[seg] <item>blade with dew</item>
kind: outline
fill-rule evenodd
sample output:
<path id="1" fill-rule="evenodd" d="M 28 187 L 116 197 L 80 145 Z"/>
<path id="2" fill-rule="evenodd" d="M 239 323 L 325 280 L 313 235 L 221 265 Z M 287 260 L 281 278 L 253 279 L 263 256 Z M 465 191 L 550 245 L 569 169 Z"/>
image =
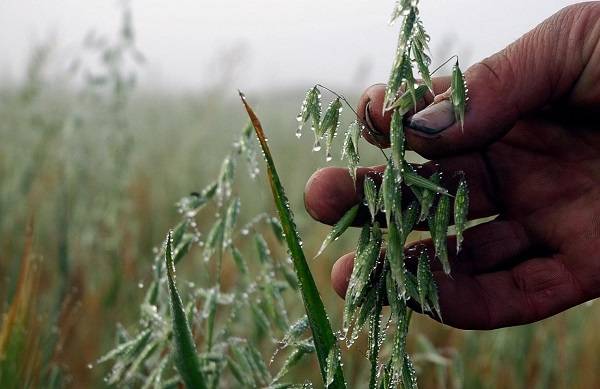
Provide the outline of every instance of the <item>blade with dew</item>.
<path id="1" fill-rule="evenodd" d="M 433 88 L 429 66 L 431 62 L 431 59 L 427 53 L 429 37 L 425 31 L 423 24 L 420 18 L 417 18 L 414 35 L 412 41 L 413 42 L 412 47 L 413 58 L 417 65 L 418 70 L 424 83 L 433 94 Z"/>
<path id="2" fill-rule="evenodd" d="M 385 336 L 385 330 L 382 326 L 382 317 L 383 301 L 386 293 L 385 284 L 385 271 L 380 277 L 379 283 L 376 287 L 377 289 L 375 306 L 369 318 L 369 347 L 368 356 L 370 361 L 371 367 L 369 386 L 370 389 L 376 389 L 378 376 L 379 356 L 381 345 Z"/>
<path id="3" fill-rule="evenodd" d="M 242 278 L 246 283 L 248 280 L 248 276 L 249 272 L 247 264 L 242 254 L 236 247 L 232 245 L 230 248 L 231 254 L 235 264 L 242 277 Z"/>
<path id="4" fill-rule="evenodd" d="M 341 358 L 340 351 L 337 345 L 334 345 L 331 349 L 327 358 L 327 375 L 325 385 L 328 389 L 332 385 L 335 379 L 335 373 L 338 368 L 340 364 Z"/>
<path id="5" fill-rule="evenodd" d="M 409 53 L 410 49 L 408 49 L 406 55 L 409 59 L 409 60 L 404 62 L 402 71 L 403 77 L 403 82 L 404 90 L 410 94 L 412 101 L 412 109 L 416 110 L 417 106 L 417 101 L 415 85 L 416 85 L 416 81 L 414 77 L 412 61 L 410 60 Z"/>
<path id="6" fill-rule="evenodd" d="M 322 376 L 324 383 L 327 378 L 327 358 L 331 349 L 336 346 L 336 338 L 333 332 L 324 307 L 301 246 L 300 241 L 288 201 L 281 183 L 260 121 L 246 100 L 245 96 L 240 91 L 240 96 L 244 106 L 251 120 L 265 157 L 269 182 L 290 253 L 298 279 L 306 311 L 310 324 Z M 334 376 L 334 380 L 330 388 L 346 388 L 342 367 L 338 365 Z"/>
<path id="7" fill-rule="evenodd" d="M 404 360 L 402 370 L 402 384 L 404 389 L 416 389 L 418 388 L 416 372 L 413 364 L 407 352 L 404 356 Z"/>
<path id="8" fill-rule="evenodd" d="M 329 244 L 340 237 L 348 228 L 353 222 L 357 216 L 360 205 L 356 203 L 356 205 L 349 209 L 342 217 L 333 227 L 323 242 L 319 250 L 315 256 L 315 258 L 322 254 L 323 252 Z"/>
<path id="9" fill-rule="evenodd" d="M 466 180 L 463 175 L 460 180 L 457 190 L 454 203 L 454 216 L 456 236 L 456 250 L 457 254 L 461 250 L 461 246 L 464 238 L 463 233 L 466 227 L 467 217 L 469 206 L 469 189 Z"/>
<path id="10" fill-rule="evenodd" d="M 170 296 L 172 319 L 174 351 L 174 359 L 175 365 L 187 387 L 192 388 L 206 388 L 205 382 L 198 357 L 194 340 L 186 315 L 183 304 L 175 283 L 175 272 L 172 254 L 172 232 L 170 231 L 167 237 L 165 253 L 165 258 Z"/>
<path id="11" fill-rule="evenodd" d="M 433 229 L 430 229 L 432 236 L 436 255 L 442 264 L 444 272 L 448 275 L 451 271 L 448 259 L 447 239 L 450 211 L 450 200 L 448 196 L 441 196 L 438 202 L 437 208 L 435 212 L 435 216 L 433 219 Z"/>
<path id="12" fill-rule="evenodd" d="M 204 261 L 208 262 L 216 253 L 220 259 L 222 252 L 223 248 L 223 244 L 224 232 L 225 221 L 223 217 L 219 217 L 215 222 L 211 228 L 207 236 L 204 246 L 203 253 L 203 257 Z"/>
<path id="13" fill-rule="evenodd" d="M 386 108 L 386 111 L 396 110 L 400 115 L 404 115 L 410 111 L 414 108 L 414 100 L 418 101 L 423 98 L 429 89 L 426 84 L 418 84 L 414 90 L 414 92 L 410 91 L 406 91 L 395 100 L 390 106 Z"/>
<path id="14" fill-rule="evenodd" d="M 466 82 L 463 74 L 460 69 L 458 59 L 452 69 L 451 86 L 451 101 L 454 109 L 455 117 L 456 121 L 461 124 L 461 129 L 465 130 L 464 129 L 464 119 L 467 99 L 467 94 L 468 90 L 466 86 Z"/>
<path id="15" fill-rule="evenodd" d="M 241 204 L 241 200 L 237 197 L 231 201 L 228 207 L 226 212 L 224 228 L 222 245 L 224 250 L 228 248 L 233 242 L 233 234 L 236 223 L 240 212 Z"/>
<path id="16" fill-rule="evenodd" d="M 386 294 L 391 313 L 391 317 L 398 320 L 403 316 L 406 309 L 405 293 L 399 291 L 396 283 L 393 279 L 391 272 L 386 272 Z"/>
<path id="17" fill-rule="evenodd" d="M 316 135 L 320 123 L 321 115 L 321 101 L 320 103 L 321 93 L 317 86 L 315 86 L 306 93 L 306 96 L 302 104 L 301 110 L 297 117 L 297 121 L 299 122 L 296 134 L 298 138 L 301 136 L 303 125 L 310 120 L 312 121 L 312 130 Z"/>
<path id="18" fill-rule="evenodd" d="M 417 268 L 417 286 L 419 297 L 419 302 L 423 311 L 428 310 L 437 313 L 438 316 L 441 317 L 438 298 L 437 289 L 430 266 L 428 253 L 424 249 L 419 256 Z"/>
<path id="19" fill-rule="evenodd" d="M 401 114 L 396 109 L 392 115 L 390 126 L 390 139 L 392 154 L 392 160 L 396 168 L 402 169 L 403 165 L 404 158 L 405 152 L 405 139 L 403 125 L 403 118 Z"/>
<path id="20" fill-rule="evenodd" d="M 298 363 L 307 353 L 306 348 L 302 347 L 299 347 L 294 349 L 292 353 L 288 356 L 283 364 L 273 379 L 269 387 L 270 388 L 288 373 L 290 369 Z"/>
<path id="21" fill-rule="evenodd" d="M 237 159 L 232 155 L 230 154 L 223 160 L 218 180 L 218 184 L 216 194 L 220 206 L 223 201 L 231 196 L 233 180 L 234 180 Z"/>
<path id="22" fill-rule="evenodd" d="M 420 209 L 419 203 L 417 201 L 413 201 L 406 210 L 403 214 L 403 219 L 398 222 L 402 227 L 402 232 L 403 236 L 402 237 L 403 243 L 405 243 L 409 235 L 412 231 L 418 220 Z"/>
<path id="23" fill-rule="evenodd" d="M 389 24 L 393 24 L 396 20 L 402 16 L 405 16 L 410 10 L 412 6 L 412 0 L 397 0 L 390 18 Z"/>
<path id="24" fill-rule="evenodd" d="M 442 187 L 438 184 L 417 174 L 413 173 L 406 168 L 403 173 L 403 177 L 406 184 L 410 186 L 414 185 L 420 188 L 426 189 L 431 191 L 445 195 L 449 194 L 448 190 Z"/>
<path id="25" fill-rule="evenodd" d="M 371 233 L 371 229 L 370 225 L 366 224 L 362 228 L 355 253 L 355 261 L 347 288 L 345 299 L 345 304 L 343 318 L 343 334 L 347 333 L 351 324 L 352 316 L 355 306 L 354 297 L 359 286 L 358 284 L 364 267 L 360 265 L 363 259 L 363 254 L 367 249 L 370 242 Z"/>
<path id="26" fill-rule="evenodd" d="M 284 347 L 285 347 L 291 343 L 298 341 L 305 332 L 309 327 L 308 317 L 306 315 L 290 325 L 285 334 L 283 338 L 279 343 Z"/>
<path id="27" fill-rule="evenodd" d="M 388 227 L 388 245 L 386 253 L 387 258 L 390 265 L 390 272 L 401 294 L 404 294 L 406 281 L 406 270 L 404 262 L 404 241 L 402 236 L 395 221 L 392 221 Z"/>
<path id="28" fill-rule="evenodd" d="M 360 128 L 356 120 L 349 127 L 346 132 L 344 139 L 342 150 L 342 154 L 341 158 L 346 160 L 348 166 L 349 172 L 355 183 L 356 181 L 356 169 L 360 161 L 360 158 L 358 150 L 358 140 L 360 136 Z"/>
<path id="29" fill-rule="evenodd" d="M 435 192 L 427 189 L 423 189 L 420 200 L 421 210 L 419 221 L 421 222 L 426 220 L 429 214 L 432 205 L 433 205 L 435 198 Z M 441 179 L 441 172 L 436 172 L 429 177 L 429 181 L 434 184 L 439 186 Z"/>
<path id="30" fill-rule="evenodd" d="M 342 104 L 340 98 L 336 98 L 336 99 L 332 101 L 323 115 L 323 119 L 320 125 L 319 132 L 319 136 L 327 136 L 326 141 L 326 159 L 328 162 L 332 160 L 331 150 L 331 146 L 336 135 L 339 124 L 340 114 L 342 111 Z"/>
<path id="31" fill-rule="evenodd" d="M 216 316 L 217 306 L 217 301 L 219 293 L 217 288 L 212 288 L 208 290 L 208 293 L 204 302 L 204 306 L 202 312 L 202 317 L 206 322 L 206 338 L 207 350 L 210 351 L 212 350 L 214 338 L 214 329 Z"/>
<path id="32" fill-rule="evenodd" d="M 398 101 L 397 95 L 399 94 L 403 79 L 403 71 L 405 67 L 405 62 L 410 61 L 410 59 L 404 51 L 398 50 L 397 56 L 392 67 L 392 69 L 385 93 L 384 110 L 391 110 Z"/>
<path id="33" fill-rule="evenodd" d="M 374 222 L 376 215 L 378 211 L 377 207 L 378 201 L 378 192 L 377 187 L 374 181 L 371 177 L 365 177 L 363 185 L 363 190 L 365 199 L 370 212 L 371 217 L 371 221 Z"/>
<path id="34" fill-rule="evenodd" d="M 274 235 L 279 243 L 284 243 L 285 239 L 283 232 L 283 230 L 280 222 L 278 218 L 274 217 L 268 217 L 267 222 L 272 230 Z"/>
<path id="35" fill-rule="evenodd" d="M 390 225 L 393 218 L 394 212 L 396 209 L 395 203 L 398 196 L 399 192 L 396 182 L 396 171 L 393 164 L 391 160 L 389 160 L 385 169 L 383 176 L 382 184 L 380 189 L 383 202 L 383 208 L 385 212 L 386 221 L 388 226 Z"/>

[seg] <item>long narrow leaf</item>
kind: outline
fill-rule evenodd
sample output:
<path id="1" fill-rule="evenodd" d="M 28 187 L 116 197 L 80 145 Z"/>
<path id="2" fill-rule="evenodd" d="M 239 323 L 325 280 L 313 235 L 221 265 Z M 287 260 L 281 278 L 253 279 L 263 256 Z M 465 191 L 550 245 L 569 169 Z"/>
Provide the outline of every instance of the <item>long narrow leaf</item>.
<path id="1" fill-rule="evenodd" d="M 348 210 L 342 217 L 333 227 L 322 244 L 318 252 L 315 256 L 315 258 L 322 254 L 328 245 L 342 235 L 352 223 L 356 217 L 358 213 L 359 207 L 359 203 Z"/>
<path id="2" fill-rule="evenodd" d="M 167 237 L 165 256 L 171 305 L 172 316 L 174 351 L 174 358 L 175 364 L 183 380 L 188 388 L 206 388 L 205 380 L 201 371 L 200 364 L 191 330 L 187 319 L 185 310 L 180 296 L 176 287 L 174 265 L 172 254 L 172 232 L 170 231 Z"/>
<path id="3" fill-rule="evenodd" d="M 463 233 L 466 227 L 467 216 L 469 207 L 469 190 L 466 181 L 464 177 L 462 177 L 459 184 L 456 194 L 454 205 L 454 216 L 456 232 L 456 252 L 458 253 L 461 249 L 463 238 Z"/>
<path id="4" fill-rule="evenodd" d="M 253 125 L 265 157 L 269 181 L 274 199 L 285 235 L 286 240 L 298 278 L 305 307 L 310 324 L 322 376 L 324 383 L 327 379 L 327 358 L 331 349 L 336 346 L 336 338 L 332 330 L 322 301 L 304 254 L 285 192 L 281 183 L 261 124 L 257 116 L 247 102 L 245 97 L 240 91 L 240 96 Z M 333 383 L 328 387 L 333 388 L 345 388 L 345 383 L 341 366 L 337 365 Z"/>

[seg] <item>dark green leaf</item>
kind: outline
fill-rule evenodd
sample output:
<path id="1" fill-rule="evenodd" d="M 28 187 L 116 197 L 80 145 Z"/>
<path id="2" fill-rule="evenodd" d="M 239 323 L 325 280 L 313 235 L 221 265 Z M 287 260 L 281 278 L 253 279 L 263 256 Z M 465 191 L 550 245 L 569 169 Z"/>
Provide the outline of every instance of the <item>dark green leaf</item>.
<path id="1" fill-rule="evenodd" d="M 347 229 L 351 225 L 355 219 L 358 213 L 359 207 L 359 203 L 348 210 L 342 217 L 333 227 L 323 242 L 319 250 L 315 256 L 315 258 L 322 254 L 322 253 L 330 243 L 339 238 Z"/>
<path id="2" fill-rule="evenodd" d="M 201 370 L 194 340 L 186 315 L 180 295 L 176 287 L 174 263 L 172 256 L 172 232 L 168 233 L 165 252 L 165 263 L 167 270 L 168 282 L 170 294 L 173 332 L 174 354 L 174 358 L 175 364 L 183 380 L 188 388 L 206 388 L 205 381 Z"/>
<path id="3" fill-rule="evenodd" d="M 336 338 L 332 330 L 319 294 L 302 249 L 289 204 L 272 158 L 261 123 L 241 92 L 240 93 L 243 103 L 252 122 L 263 151 L 267 165 L 268 178 L 271 185 L 272 192 L 282 225 L 289 251 L 291 255 L 301 288 L 301 292 L 311 327 L 323 380 L 325 382 L 327 373 L 326 369 L 327 357 L 329 352 L 336 342 Z M 346 388 L 341 367 L 337 368 L 332 388 Z"/>

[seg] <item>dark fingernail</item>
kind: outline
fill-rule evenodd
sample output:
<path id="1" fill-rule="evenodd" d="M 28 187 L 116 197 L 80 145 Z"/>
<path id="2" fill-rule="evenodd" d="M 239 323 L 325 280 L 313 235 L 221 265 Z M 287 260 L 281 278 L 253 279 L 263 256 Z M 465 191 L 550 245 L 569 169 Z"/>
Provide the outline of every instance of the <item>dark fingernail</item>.
<path id="1" fill-rule="evenodd" d="M 371 120 L 370 107 L 371 102 L 370 101 L 366 104 L 364 113 L 365 123 L 368 131 L 370 135 L 375 141 L 380 143 L 384 143 L 386 139 L 385 134 L 378 130 Z"/>
<path id="2" fill-rule="evenodd" d="M 455 123 L 455 117 L 452 104 L 449 100 L 444 100 L 430 106 L 412 116 L 409 125 L 414 130 L 430 135 L 437 134 L 443 131 Z"/>
<path id="3" fill-rule="evenodd" d="M 365 107 L 365 111 L 364 115 L 367 126 L 370 132 L 377 134 L 381 134 L 381 132 L 377 130 L 373 124 L 373 123 L 370 116 L 370 107 L 371 101 L 367 102 L 367 103 Z"/>

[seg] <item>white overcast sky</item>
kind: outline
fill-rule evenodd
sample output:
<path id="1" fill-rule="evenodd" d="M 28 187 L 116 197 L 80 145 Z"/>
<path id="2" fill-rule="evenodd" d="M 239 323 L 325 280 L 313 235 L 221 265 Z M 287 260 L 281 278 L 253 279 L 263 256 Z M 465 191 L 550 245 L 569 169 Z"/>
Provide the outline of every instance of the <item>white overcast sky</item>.
<path id="1" fill-rule="evenodd" d="M 387 78 L 399 26 L 389 27 L 387 23 L 393 4 L 393 0 L 305 0 L 299 1 L 263 0 L 131 0 L 135 27 L 139 46 L 148 61 L 143 70 L 143 83 L 178 90 L 197 90 L 212 84 L 225 74 L 227 58 L 238 57 L 238 70 L 230 82 L 244 89 L 267 89 L 309 84 L 320 81 L 339 86 L 354 85 L 358 88 Z M 565 0 L 508 0 L 494 1 L 472 0 L 421 0 L 421 13 L 431 37 L 434 65 L 455 52 L 461 56 L 466 65 L 497 51 L 564 6 L 576 2 Z M 119 21 L 119 3 L 114 0 L 0 0 L 0 74 L 6 77 L 19 78 L 32 44 L 54 37 L 62 57 L 74 56 L 85 34 L 92 28 L 100 32 L 114 32 Z"/>

